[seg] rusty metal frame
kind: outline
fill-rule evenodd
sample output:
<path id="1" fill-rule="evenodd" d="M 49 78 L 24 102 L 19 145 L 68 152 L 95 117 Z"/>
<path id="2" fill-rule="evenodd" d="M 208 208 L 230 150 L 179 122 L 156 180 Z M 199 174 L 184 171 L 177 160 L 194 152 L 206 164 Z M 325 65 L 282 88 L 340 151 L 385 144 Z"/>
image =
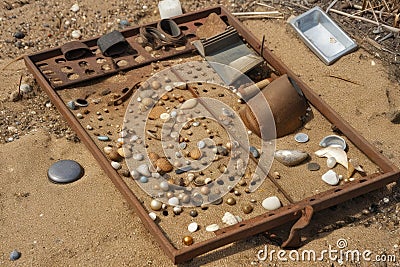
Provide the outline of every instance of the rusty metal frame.
<path id="1" fill-rule="evenodd" d="M 222 6 L 218 6 L 180 16 L 174 19 L 179 24 L 204 18 L 214 11 L 224 18 L 228 24 L 234 27 L 250 46 L 260 53 L 269 64 L 280 74 L 288 74 L 299 86 L 310 103 L 329 121 L 334 125 L 362 152 L 381 169 L 382 173 L 376 173 L 336 187 L 332 189 L 297 202 L 252 218 L 235 225 L 218 230 L 214 237 L 177 250 L 169 241 L 158 226 L 153 222 L 139 200 L 120 176 L 111 166 L 106 158 L 86 131 L 65 104 L 46 78 L 40 71 L 35 63 L 44 55 L 53 56 L 59 54 L 59 48 L 50 49 L 34 55 L 25 56 L 25 63 L 27 67 L 34 75 L 38 83 L 45 91 L 49 95 L 50 99 L 90 151 L 103 169 L 140 218 L 146 227 L 156 240 L 165 253 L 175 264 L 184 262 L 197 256 L 231 243 L 274 228 L 288 222 L 299 219 L 306 210 L 319 211 L 366 193 L 375 190 L 399 179 L 400 175 L 399 169 L 380 153 L 359 134 L 349 123 L 344 120 L 286 66 L 265 46 Z M 87 41 L 88 45 L 97 39 Z"/>

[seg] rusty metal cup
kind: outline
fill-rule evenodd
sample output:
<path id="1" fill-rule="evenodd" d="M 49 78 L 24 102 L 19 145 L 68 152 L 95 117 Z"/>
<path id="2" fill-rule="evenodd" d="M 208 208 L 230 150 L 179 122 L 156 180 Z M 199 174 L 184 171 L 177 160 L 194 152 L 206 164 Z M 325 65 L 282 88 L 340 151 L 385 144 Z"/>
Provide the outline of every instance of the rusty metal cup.
<path id="1" fill-rule="evenodd" d="M 276 79 L 264 88 L 255 96 L 248 100 L 246 107 L 239 112 L 240 116 L 247 128 L 265 140 L 271 139 L 271 134 L 264 134 L 270 132 L 269 128 L 275 126 L 276 128 L 276 138 L 282 137 L 293 132 L 302 126 L 304 117 L 306 116 L 308 105 L 306 100 L 301 91 L 287 75 L 285 74 Z M 274 125 L 271 116 L 260 110 L 265 110 L 265 99 L 268 103 L 276 125 Z"/>

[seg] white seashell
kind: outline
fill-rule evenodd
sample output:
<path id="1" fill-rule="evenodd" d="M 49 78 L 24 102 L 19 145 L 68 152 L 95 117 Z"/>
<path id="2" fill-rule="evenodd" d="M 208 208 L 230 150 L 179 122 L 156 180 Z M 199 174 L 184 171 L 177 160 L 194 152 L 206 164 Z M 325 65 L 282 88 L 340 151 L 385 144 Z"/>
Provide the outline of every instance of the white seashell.
<path id="1" fill-rule="evenodd" d="M 181 105 L 180 109 L 182 110 L 194 108 L 197 104 L 197 99 L 193 98 L 191 99 L 190 99 L 186 101 Z"/>
<path id="2" fill-rule="evenodd" d="M 309 157 L 308 153 L 298 150 L 276 150 L 274 154 L 275 159 L 281 163 L 287 166 L 295 166 L 299 164 Z"/>
<path id="3" fill-rule="evenodd" d="M 344 150 L 346 149 L 346 144 L 345 140 L 341 137 L 336 135 L 330 135 L 325 137 L 320 141 L 319 145 L 322 147 L 335 147 L 340 148 Z"/>
<path id="4" fill-rule="evenodd" d="M 173 209 L 174 214 L 178 215 L 179 214 L 182 212 L 182 208 L 179 206 L 174 206 Z"/>
<path id="5" fill-rule="evenodd" d="M 205 230 L 208 232 L 213 232 L 218 230 L 221 228 L 216 224 L 213 224 L 206 226 Z"/>
<path id="6" fill-rule="evenodd" d="M 111 161 L 111 165 L 115 170 L 119 170 L 121 168 L 121 164 L 120 163 L 115 161 Z"/>
<path id="7" fill-rule="evenodd" d="M 192 233 L 197 231 L 199 226 L 198 225 L 196 222 L 193 222 L 189 224 L 188 227 L 188 231 Z"/>
<path id="8" fill-rule="evenodd" d="M 179 199 L 176 197 L 172 197 L 168 200 L 168 204 L 172 206 L 176 206 L 179 205 Z"/>
<path id="9" fill-rule="evenodd" d="M 336 162 L 342 165 L 347 169 L 348 169 L 348 161 L 346 152 L 340 148 L 336 147 L 330 147 L 332 146 L 321 149 L 315 152 L 315 155 L 319 157 L 325 157 L 329 158 L 331 157 L 335 158 Z"/>
<path id="10" fill-rule="evenodd" d="M 322 180 L 328 184 L 331 185 L 336 185 L 338 184 L 340 180 L 338 175 L 333 170 L 329 170 L 324 174 L 322 176 Z"/>
<path id="11" fill-rule="evenodd" d="M 229 212 L 225 212 L 224 216 L 222 218 L 222 222 L 229 225 L 233 225 L 238 223 L 242 221 L 242 219 L 240 217 L 236 216 Z"/>
<path id="12" fill-rule="evenodd" d="M 281 207 L 281 203 L 278 197 L 274 196 L 266 198 L 262 201 L 262 206 L 267 210 L 275 210 Z"/>
<path id="13" fill-rule="evenodd" d="M 138 171 L 136 170 L 132 170 L 131 173 L 132 178 L 135 179 L 139 179 L 140 175 Z"/>
<path id="14" fill-rule="evenodd" d="M 330 157 L 328 158 L 327 159 L 327 167 L 329 168 L 333 168 L 336 164 L 337 163 L 335 158 L 334 157 Z"/>
<path id="15" fill-rule="evenodd" d="M 147 177 L 150 177 L 151 175 L 150 170 L 149 172 L 149 168 L 147 164 L 143 164 L 139 166 L 138 166 L 136 170 L 141 174 Z"/>
<path id="16" fill-rule="evenodd" d="M 111 152 L 112 150 L 113 152 L 113 148 L 109 146 L 105 146 L 107 147 L 103 147 L 105 148 L 103 149 L 105 153 L 106 154 L 110 154 Z"/>
<path id="17" fill-rule="evenodd" d="M 154 222 L 157 218 L 157 215 L 153 212 L 151 212 L 150 211 L 149 216 Z"/>

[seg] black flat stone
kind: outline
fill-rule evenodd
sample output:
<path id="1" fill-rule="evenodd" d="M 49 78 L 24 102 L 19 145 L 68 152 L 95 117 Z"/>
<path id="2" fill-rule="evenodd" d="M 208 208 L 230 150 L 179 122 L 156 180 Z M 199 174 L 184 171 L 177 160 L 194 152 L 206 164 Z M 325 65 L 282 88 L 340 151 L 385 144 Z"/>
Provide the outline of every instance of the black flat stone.
<path id="1" fill-rule="evenodd" d="M 60 161 L 53 163 L 48 170 L 48 177 L 52 182 L 57 183 L 70 183 L 75 181 L 79 179 L 83 176 L 84 172 L 84 171 L 81 165 L 75 161 L 71 160 L 60 160 Z"/>

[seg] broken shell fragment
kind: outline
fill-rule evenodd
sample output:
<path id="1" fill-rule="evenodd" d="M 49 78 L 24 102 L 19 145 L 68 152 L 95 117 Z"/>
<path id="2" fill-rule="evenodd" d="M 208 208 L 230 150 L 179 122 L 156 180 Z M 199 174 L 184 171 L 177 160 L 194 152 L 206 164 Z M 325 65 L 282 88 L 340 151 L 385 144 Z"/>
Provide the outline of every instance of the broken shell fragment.
<path id="1" fill-rule="evenodd" d="M 295 166 L 299 164 L 308 158 L 309 156 L 307 152 L 296 150 L 276 150 L 274 154 L 275 159 L 281 163 L 287 166 Z"/>
<path id="2" fill-rule="evenodd" d="M 327 158 L 327 167 L 330 168 L 334 168 L 334 167 L 336 164 L 337 163 L 335 158 L 334 157 L 331 157 Z"/>
<path id="3" fill-rule="evenodd" d="M 324 148 L 319 150 L 315 152 L 315 155 L 319 157 L 325 157 L 329 158 L 331 157 L 335 158 L 336 162 L 342 165 L 347 169 L 348 169 L 348 161 L 346 152 L 342 149 L 343 148 L 329 146 L 329 147 Z"/>
<path id="4" fill-rule="evenodd" d="M 346 143 L 344 139 L 339 136 L 335 135 L 330 135 L 325 137 L 320 141 L 319 145 L 322 147 L 335 147 L 340 148 L 344 150 L 346 149 Z"/>
<path id="5" fill-rule="evenodd" d="M 233 225 L 238 223 L 242 221 L 242 220 L 243 219 L 238 216 L 236 216 L 229 212 L 225 212 L 224 216 L 222 218 L 222 222 L 229 225 Z"/>
<path id="6" fill-rule="evenodd" d="M 326 173 L 322 175 L 322 180 L 328 184 L 331 185 L 336 185 L 338 184 L 340 180 L 338 175 L 337 174 L 337 173 L 332 170 L 330 170 L 326 172 Z"/>
<path id="7" fill-rule="evenodd" d="M 267 210 L 275 210 L 281 207 L 281 203 L 278 197 L 274 196 L 266 198 L 262 201 L 262 207 Z"/>

